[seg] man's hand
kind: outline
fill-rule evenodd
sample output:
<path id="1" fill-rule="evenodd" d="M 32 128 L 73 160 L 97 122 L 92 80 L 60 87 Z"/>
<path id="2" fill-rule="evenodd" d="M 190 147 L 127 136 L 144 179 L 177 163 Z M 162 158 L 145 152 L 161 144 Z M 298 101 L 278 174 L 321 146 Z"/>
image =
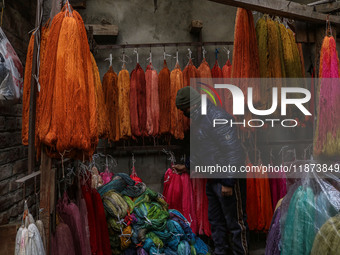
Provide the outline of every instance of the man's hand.
<path id="1" fill-rule="evenodd" d="M 229 197 L 227 196 L 232 196 L 233 192 L 233 188 L 231 187 L 223 186 L 222 184 L 222 191 L 221 189 L 222 196 Z"/>
<path id="2" fill-rule="evenodd" d="M 185 165 L 179 164 L 175 165 L 173 165 L 172 168 L 173 170 L 180 174 L 181 174 L 188 171 L 188 170 Z"/>

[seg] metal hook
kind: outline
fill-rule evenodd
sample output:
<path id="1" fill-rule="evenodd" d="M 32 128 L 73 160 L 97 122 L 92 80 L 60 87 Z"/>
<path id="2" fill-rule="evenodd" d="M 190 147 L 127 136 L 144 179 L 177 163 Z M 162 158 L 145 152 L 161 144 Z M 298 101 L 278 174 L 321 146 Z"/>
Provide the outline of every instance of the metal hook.
<path id="1" fill-rule="evenodd" d="M 205 54 L 206 56 L 207 51 L 206 51 L 204 46 L 202 46 L 202 51 L 203 59 L 205 59 Z"/>
<path id="2" fill-rule="evenodd" d="M 165 45 L 163 51 L 163 57 L 165 61 L 167 56 L 171 57 L 171 55 L 170 54 L 166 54 L 165 49 Z"/>
<path id="3" fill-rule="evenodd" d="M 188 48 L 189 61 L 190 59 L 191 61 L 192 56 L 192 52 L 190 48 Z"/>
<path id="4" fill-rule="evenodd" d="M 217 61 L 218 57 L 219 51 L 216 47 L 215 52 L 215 58 Z"/>
<path id="5" fill-rule="evenodd" d="M 135 161 L 134 153 L 132 153 L 132 164 L 133 170 L 135 168 L 135 164 L 136 160 Z"/>
<path id="6" fill-rule="evenodd" d="M 112 54 L 110 54 L 109 58 L 106 58 L 105 61 L 109 61 L 110 65 L 111 68 L 112 65 L 113 60 L 112 62 L 113 59 Z"/>

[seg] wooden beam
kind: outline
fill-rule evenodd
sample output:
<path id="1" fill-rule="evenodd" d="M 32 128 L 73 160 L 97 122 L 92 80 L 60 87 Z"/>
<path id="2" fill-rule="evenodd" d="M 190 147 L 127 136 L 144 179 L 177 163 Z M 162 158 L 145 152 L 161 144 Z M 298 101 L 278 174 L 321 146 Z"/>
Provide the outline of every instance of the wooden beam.
<path id="1" fill-rule="evenodd" d="M 132 48 L 140 48 L 161 47 L 177 47 L 190 46 L 194 47 L 203 46 L 207 46 L 228 45 L 233 45 L 233 41 L 221 41 L 217 42 L 192 42 L 164 43 L 153 43 L 133 44 L 122 44 L 118 45 L 118 44 L 98 45 L 97 44 L 96 49 L 102 49 L 100 50 L 107 49 L 111 49 Z"/>
<path id="2" fill-rule="evenodd" d="M 309 22 L 321 23 L 325 22 L 327 18 L 327 14 L 325 14 L 314 11 L 314 7 L 310 6 L 304 5 L 290 1 L 278 0 L 263 0 L 259 1 L 249 0 L 208 0 L 210 1 L 232 6 L 239 7 L 251 10 L 269 14 L 287 18 Z M 334 24 L 340 25 L 340 16 L 329 15 L 329 21 Z"/>
<path id="3" fill-rule="evenodd" d="M 90 25 L 93 29 L 93 34 L 94 36 L 98 35 L 109 36 L 117 36 L 118 34 L 118 27 L 117 25 L 105 24 L 85 24 L 86 29 L 89 29 Z"/>
<path id="4" fill-rule="evenodd" d="M 330 3 L 322 4 L 315 6 L 315 11 L 322 13 L 330 13 L 335 12 L 340 10 L 340 2 L 334 2 Z"/>

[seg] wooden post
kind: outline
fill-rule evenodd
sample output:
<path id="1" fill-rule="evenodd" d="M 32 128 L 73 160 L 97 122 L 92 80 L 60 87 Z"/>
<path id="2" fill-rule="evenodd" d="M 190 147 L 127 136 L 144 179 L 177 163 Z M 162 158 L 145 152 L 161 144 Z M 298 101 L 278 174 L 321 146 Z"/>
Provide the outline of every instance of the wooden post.
<path id="1" fill-rule="evenodd" d="M 52 161 L 47 155 L 44 148 L 42 148 L 41 155 L 41 164 L 40 169 L 41 173 L 40 182 L 40 208 L 43 208 L 43 210 L 40 217 L 44 225 L 47 244 L 46 250 L 46 254 L 49 254 L 50 248 L 50 232 L 51 234 L 50 228 L 51 218 L 50 216 L 54 209 L 54 205 L 55 204 L 51 205 L 52 196 L 54 200 L 55 190 L 55 170 L 51 168 Z"/>
<path id="2" fill-rule="evenodd" d="M 41 19 L 40 15 L 41 11 L 41 0 L 37 0 L 36 15 L 36 19 L 35 24 L 36 28 L 40 28 L 35 32 L 34 43 L 33 57 L 32 66 L 32 75 L 31 79 L 30 98 L 29 118 L 29 122 L 28 153 L 28 172 L 29 174 L 33 172 L 35 168 L 35 130 L 36 108 L 36 98 L 37 82 L 35 78 L 37 74 L 38 65 L 37 67 L 38 59 L 37 60 L 38 55 L 38 45 L 40 42 L 40 35 Z"/>

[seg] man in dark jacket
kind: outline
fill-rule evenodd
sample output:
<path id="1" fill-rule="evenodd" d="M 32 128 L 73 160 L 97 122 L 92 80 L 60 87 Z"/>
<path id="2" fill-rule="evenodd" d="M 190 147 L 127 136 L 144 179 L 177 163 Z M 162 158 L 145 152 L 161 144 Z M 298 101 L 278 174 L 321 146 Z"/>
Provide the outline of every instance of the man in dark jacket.
<path id="1" fill-rule="evenodd" d="M 231 120 L 234 118 L 221 108 L 214 106 L 211 102 L 207 101 L 207 111 L 206 115 L 201 115 L 201 95 L 194 89 L 188 86 L 179 90 L 176 99 L 176 104 L 177 108 L 183 111 L 184 115 L 192 119 L 190 130 L 190 141 L 191 145 L 190 158 L 185 165 L 175 165 L 174 168 L 179 172 L 186 171 L 191 167 L 193 170 L 195 166 L 209 166 L 217 164 L 221 166 L 234 166 L 238 169 L 244 162 L 244 153 L 240 142 L 238 138 L 236 128 L 229 125 L 217 125 L 213 128 L 213 119 L 220 119 Z M 248 226 L 246 222 L 246 180 L 242 178 L 233 178 L 234 173 L 226 173 L 225 178 L 209 179 L 207 184 L 206 191 L 209 203 L 208 212 L 208 216 L 211 227 L 215 249 L 214 253 L 217 255 L 222 254 L 227 254 L 232 251 L 233 254 L 248 254 Z M 227 236 L 230 232 L 232 241 L 230 245 Z"/>

